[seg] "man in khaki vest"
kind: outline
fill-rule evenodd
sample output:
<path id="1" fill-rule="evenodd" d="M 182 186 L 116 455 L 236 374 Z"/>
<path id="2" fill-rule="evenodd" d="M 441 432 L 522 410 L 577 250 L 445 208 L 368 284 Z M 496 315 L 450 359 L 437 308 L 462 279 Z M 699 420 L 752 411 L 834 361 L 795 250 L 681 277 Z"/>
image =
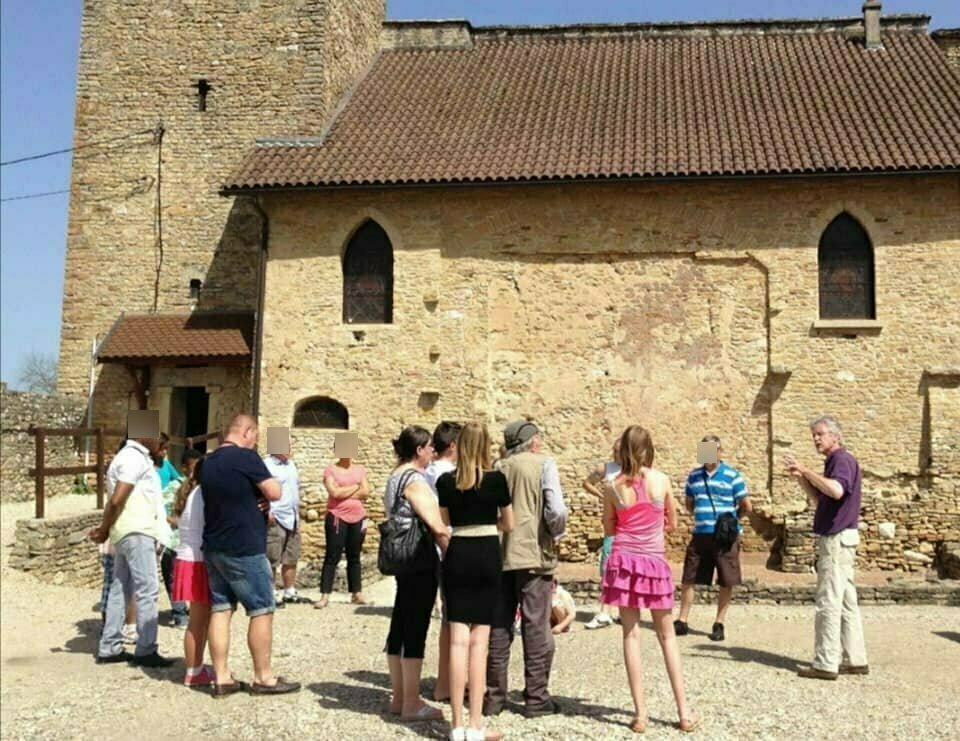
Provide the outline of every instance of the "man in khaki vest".
<path id="1" fill-rule="evenodd" d="M 557 564 L 557 541 L 565 532 L 567 512 L 563 499 L 556 462 L 541 453 L 542 442 L 537 426 L 532 422 L 520 420 L 511 423 L 503 430 L 506 456 L 498 466 L 508 481 L 516 523 L 515 529 L 502 535 L 503 579 L 501 597 L 490 634 L 484 715 L 496 715 L 502 711 L 506 702 L 510 653 L 513 636 L 513 623 L 518 604 L 521 611 L 525 685 L 524 694 L 526 717 L 536 717 L 558 712 L 559 708 L 547 692 L 554 651 L 554 640 L 550 625 L 553 574 Z"/>

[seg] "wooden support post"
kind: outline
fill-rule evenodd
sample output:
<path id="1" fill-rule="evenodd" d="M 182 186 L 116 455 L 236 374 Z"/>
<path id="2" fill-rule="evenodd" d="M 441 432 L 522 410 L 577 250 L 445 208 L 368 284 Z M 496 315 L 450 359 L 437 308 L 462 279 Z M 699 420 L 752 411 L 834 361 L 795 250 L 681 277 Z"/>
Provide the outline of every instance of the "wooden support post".
<path id="1" fill-rule="evenodd" d="M 104 505 L 104 494 L 105 482 L 104 459 L 105 455 L 104 444 L 104 430 L 101 426 L 96 429 L 96 503 L 97 509 L 103 509 Z"/>
<path id="2" fill-rule="evenodd" d="M 36 470 L 35 477 L 35 517 L 38 519 L 44 519 L 45 499 L 44 483 L 45 463 L 45 441 L 43 428 L 36 428 L 33 430 L 35 438 L 35 466 Z"/>

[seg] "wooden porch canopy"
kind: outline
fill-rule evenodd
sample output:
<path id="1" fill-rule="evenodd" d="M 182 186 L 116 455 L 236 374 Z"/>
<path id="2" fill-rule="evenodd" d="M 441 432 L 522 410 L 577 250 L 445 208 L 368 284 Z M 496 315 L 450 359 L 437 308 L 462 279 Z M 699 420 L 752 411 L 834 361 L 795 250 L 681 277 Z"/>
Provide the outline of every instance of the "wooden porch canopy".
<path id="1" fill-rule="evenodd" d="M 150 384 L 149 375 L 151 366 L 204 364 L 211 365 L 250 365 L 252 357 L 254 317 L 252 312 L 197 312 L 185 314 L 121 314 L 98 347 L 96 353 L 97 362 L 124 365 L 134 379 L 140 408 L 146 408 L 146 391 Z"/>

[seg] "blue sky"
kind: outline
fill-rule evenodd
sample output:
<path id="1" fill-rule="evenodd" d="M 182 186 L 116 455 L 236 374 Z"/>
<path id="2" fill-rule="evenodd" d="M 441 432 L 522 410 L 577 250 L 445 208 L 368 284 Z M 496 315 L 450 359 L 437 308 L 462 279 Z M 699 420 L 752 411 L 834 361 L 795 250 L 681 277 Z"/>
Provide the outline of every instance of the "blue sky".
<path id="1" fill-rule="evenodd" d="M 4 0 L 0 5 L 0 162 L 71 146 L 81 9 L 81 0 Z M 0 378 L 16 388 L 17 369 L 24 355 L 32 351 L 56 355 L 58 348 L 67 222 L 67 194 L 40 198 L 0 203 Z M 820 0 L 804 2 L 779 0 L 675 0 L 669 3 L 627 0 L 388 0 L 388 18 L 466 18 L 476 25 L 646 21 L 843 16 L 860 14 L 861 0 Z M 0 195 L 3 199 L 69 188 L 70 154 L 0 168 Z M 932 16 L 931 29 L 960 26 L 960 3 L 955 0 L 884 0 L 883 13 L 925 13 Z"/>

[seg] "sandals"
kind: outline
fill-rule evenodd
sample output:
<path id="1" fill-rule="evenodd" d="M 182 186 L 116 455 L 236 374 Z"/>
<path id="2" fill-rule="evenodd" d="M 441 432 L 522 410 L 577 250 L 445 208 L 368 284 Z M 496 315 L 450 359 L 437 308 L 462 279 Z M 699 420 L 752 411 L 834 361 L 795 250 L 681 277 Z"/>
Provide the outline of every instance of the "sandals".
<path id="1" fill-rule="evenodd" d="M 415 722 L 419 722 L 439 720 L 443 720 L 444 718 L 442 711 L 424 703 L 414 715 L 408 716 L 400 715 L 401 721 L 410 723 Z"/>
<path id="2" fill-rule="evenodd" d="M 700 727 L 701 721 L 699 718 L 684 718 L 679 721 L 677 727 L 681 732 L 690 733 L 695 731 Z"/>
<path id="3" fill-rule="evenodd" d="M 351 604 L 365 606 L 369 606 L 375 604 L 371 601 L 366 599 L 367 598 L 353 596 L 351 599 Z"/>
<path id="4" fill-rule="evenodd" d="M 313 605 L 314 609 L 323 609 L 329 606 L 329 600 L 327 597 L 323 597 L 319 600 L 314 602 Z"/>

